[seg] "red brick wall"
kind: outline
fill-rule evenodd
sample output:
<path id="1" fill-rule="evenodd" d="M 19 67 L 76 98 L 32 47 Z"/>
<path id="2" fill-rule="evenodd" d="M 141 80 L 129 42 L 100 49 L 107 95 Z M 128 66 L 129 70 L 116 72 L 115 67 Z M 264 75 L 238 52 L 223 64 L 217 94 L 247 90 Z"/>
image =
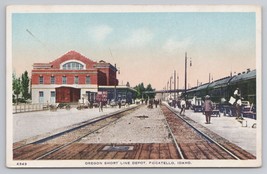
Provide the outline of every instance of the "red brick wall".
<path id="1" fill-rule="evenodd" d="M 116 78 L 116 72 L 110 68 L 99 68 L 99 72 L 100 71 L 105 74 L 106 74 L 106 81 L 107 79 L 106 84 L 107 85 L 118 85 L 118 80 Z"/>
<path id="2" fill-rule="evenodd" d="M 109 84 L 112 85 L 118 85 L 118 81 L 116 77 L 116 72 L 111 69 L 109 69 Z"/>
<path id="3" fill-rule="evenodd" d="M 51 76 L 53 75 L 55 78 L 55 84 L 62 84 L 62 77 L 65 76 L 67 77 L 67 84 L 74 84 L 74 80 L 75 76 L 78 76 L 79 78 L 79 84 L 85 84 L 86 82 L 86 77 L 87 75 L 91 77 L 90 78 L 91 83 L 89 84 L 97 84 L 97 76 L 96 72 L 91 72 L 85 73 L 84 70 L 81 74 L 78 69 L 74 74 L 73 70 L 72 73 L 68 72 L 63 72 L 60 70 L 56 71 L 61 73 L 55 73 L 55 71 L 50 72 L 49 70 L 45 70 L 47 71 L 45 72 L 42 70 L 35 70 L 33 71 L 32 72 L 32 84 L 35 85 L 39 84 L 39 79 L 40 75 L 42 75 L 44 80 L 44 84 L 49 85 L 47 84 L 51 84 Z"/>
<path id="4" fill-rule="evenodd" d="M 66 76 L 67 78 L 67 84 L 74 84 L 74 77 L 77 76 L 79 77 L 79 84 L 85 84 L 86 82 L 86 76 L 89 75 L 90 77 L 91 84 L 106 85 L 118 85 L 118 81 L 116 78 L 116 72 L 112 70 L 111 69 L 110 67 L 102 68 L 95 68 L 96 62 L 93 61 L 78 53 L 74 51 L 71 51 L 57 59 L 49 63 L 53 65 L 51 69 L 33 69 L 32 72 L 32 84 L 35 85 L 39 84 L 39 76 L 42 75 L 44 80 L 44 84 L 49 85 L 47 84 L 51 84 L 51 76 L 53 75 L 55 78 L 55 84 L 61 85 L 62 83 L 62 76 Z M 60 64 L 69 60 L 78 60 L 86 64 L 86 70 L 61 70 L 60 68 Z M 107 63 L 102 64 L 105 66 L 110 65 Z"/>
<path id="5" fill-rule="evenodd" d="M 98 85 L 107 85 L 107 76 L 104 72 L 100 71 L 98 71 Z"/>
<path id="6" fill-rule="evenodd" d="M 99 79 L 99 85 L 109 85 L 109 73 L 108 68 L 100 68 L 98 69 L 99 71 L 99 77 L 98 75 Z"/>
<path id="7" fill-rule="evenodd" d="M 55 69 L 60 69 L 60 64 L 66 61 L 71 60 L 77 60 L 82 62 L 86 64 L 86 69 L 90 69 L 95 67 L 93 66 L 97 63 L 87 58 L 79 53 L 78 53 L 74 51 L 70 51 L 59 58 L 49 63 L 53 64 L 52 65 L 52 68 Z"/>

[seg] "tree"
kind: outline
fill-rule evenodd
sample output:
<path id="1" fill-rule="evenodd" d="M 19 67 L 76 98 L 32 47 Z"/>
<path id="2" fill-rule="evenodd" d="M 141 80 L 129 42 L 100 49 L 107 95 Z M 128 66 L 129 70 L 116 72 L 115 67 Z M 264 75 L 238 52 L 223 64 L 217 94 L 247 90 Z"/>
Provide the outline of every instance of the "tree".
<path id="1" fill-rule="evenodd" d="M 21 92 L 21 83 L 20 78 L 16 78 L 15 74 L 13 74 L 12 77 L 12 86 L 13 92 L 16 97 L 16 102 L 18 105 L 18 99 L 19 95 Z"/>
<path id="2" fill-rule="evenodd" d="M 145 90 L 146 91 L 151 91 L 151 92 L 156 90 L 154 89 L 153 89 L 151 84 L 148 84 Z M 154 98 L 155 97 L 155 93 L 150 93 L 146 95 L 150 98 Z"/>
<path id="3" fill-rule="evenodd" d="M 30 98 L 29 89 L 29 81 L 30 81 L 28 76 L 28 72 L 26 71 L 22 74 L 21 79 L 21 89 L 22 97 L 25 101 L 26 100 Z"/>
<path id="4" fill-rule="evenodd" d="M 139 99 L 143 97 L 142 94 L 145 90 L 144 84 L 142 83 L 139 84 L 133 88 L 137 91 L 137 94 L 136 98 L 140 98 Z"/>
<path id="5" fill-rule="evenodd" d="M 137 91 L 137 95 L 136 98 L 145 98 L 149 97 L 150 98 L 154 98 L 155 96 L 155 94 L 154 93 L 148 94 L 143 93 L 146 91 L 152 91 L 156 90 L 152 88 L 151 84 L 148 84 L 146 88 L 145 88 L 143 83 L 141 83 L 139 84 L 133 88 Z"/>

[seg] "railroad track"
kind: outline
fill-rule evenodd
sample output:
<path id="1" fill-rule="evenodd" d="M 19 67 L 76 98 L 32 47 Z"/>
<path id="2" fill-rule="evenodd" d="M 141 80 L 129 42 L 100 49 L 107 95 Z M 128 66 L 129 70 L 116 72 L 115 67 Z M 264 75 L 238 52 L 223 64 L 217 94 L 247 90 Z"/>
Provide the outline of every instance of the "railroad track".
<path id="1" fill-rule="evenodd" d="M 161 108 L 164 115 L 167 127 L 169 131 L 169 138 L 173 139 L 173 144 L 169 141 L 160 143 L 119 143 L 115 144 L 107 143 L 84 143 L 88 135 L 92 134 L 97 136 L 99 130 L 104 128 L 112 124 L 117 124 L 120 118 L 139 108 L 137 107 L 108 115 L 76 125 L 67 130 L 56 133 L 20 146 L 16 146 L 13 150 L 13 160 L 58 160 L 75 159 L 77 160 L 86 159 L 158 159 L 227 159 L 236 160 L 255 159 L 255 157 L 242 149 L 232 144 L 228 141 L 217 135 L 217 140 L 215 134 L 207 132 L 204 128 L 200 128 L 186 117 L 182 118 L 169 107 L 163 105 Z"/>
<path id="2" fill-rule="evenodd" d="M 91 134 L 95 133 L 99 130 L 117 121 L 122 117 L 135 110 L 139 108 L 139 106 L 134 107 L 130 107 L 120 111 L 115 112 L 110 114 L 104 115 L 100 117 L 83 122 L 63 131 L 32 141 L 24 144 L 22 143 L 17 143 L 13 148 L 13 157 L 15 160 L 26 159 L 35 160 L 39 160 L 44 158 L 56 152 L 81 140 L 85 137 Z M 63 141 L 65 143 L 59 143 Z"/>
<path id="3" fill-rule="evenodd" d="M 203 131 L 198 128 L 189 119 L 179 115 L 176 111 L 167 105 L 163 105 L 162 108 L 164 114 L 166 118 L 166 123 L 172 138 L 177 150 L 177 152 L 182 159 L 225 159 L 242 160 L 255 159 L 255 156 L 254 156 L 237 146 L 224 139 L 222 142 L 218 142 L 212 137 L 216 137 L 219 139 L 223 139 L 222 137 L 218 138 L 218 135 L 209 136 Z"/>

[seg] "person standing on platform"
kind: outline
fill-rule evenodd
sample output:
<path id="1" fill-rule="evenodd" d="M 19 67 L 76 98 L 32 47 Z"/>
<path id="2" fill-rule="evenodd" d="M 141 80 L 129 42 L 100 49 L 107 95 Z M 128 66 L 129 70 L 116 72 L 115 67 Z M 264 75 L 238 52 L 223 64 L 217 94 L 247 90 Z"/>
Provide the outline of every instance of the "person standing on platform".
<path id="1" fill-rule="evenodd" d="M 103 102 L 101 100 L 99 103 L 99 112 L 103 112 Z"/>
<path id="2" fill-rule="evenodd" d="M 234 92 L 234 98 L 236 99 L 234 104 L 235 108 L 235 111 L 236 119 L 243 119 L 241 116 L 241 107 L 242 103 L 241 98 L 242 100 L 241 95 L 241 93 L 239 88 L 237 88 Z"/>
<path id="3" fill-rule="evenodd" d="M 121 108 L 121 100 L 119 100 L 118 103 L 119 108 Z"/>
<path id="4" fill-rule="evenodd" d="M 213 104 L 211 100 L 210 101 L 210 96 L 208 95 L 205 96 L 205 101 L 203 105 L 203 110 L 205 114 L 206 120 L 206 124 L 210 124 L 211 117 L 213 109 Z"/>
<path id="5" fill-rule="evenodd" d="M 159 104 L 159 100 L 154 100 L 155 107 L 157 108 L 158 104 Z"/>
<path id="6" fill-rule="evenodd" d="M 180 102 L 180 108 L 181 106 L 180 115 L 186 115 L 185 114 L 186 102 L 183 97 Z M 183 113 L 184 114 L 182 114 L 182 113 Z"/>

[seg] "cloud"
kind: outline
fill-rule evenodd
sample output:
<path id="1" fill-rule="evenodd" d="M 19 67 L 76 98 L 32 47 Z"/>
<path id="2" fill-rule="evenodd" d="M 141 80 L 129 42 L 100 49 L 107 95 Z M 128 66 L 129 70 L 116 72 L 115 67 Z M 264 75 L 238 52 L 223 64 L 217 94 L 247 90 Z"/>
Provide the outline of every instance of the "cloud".
<path id="1" fill-rule="evenodd" d="M 191 44 L 192 46 L 192 39 L 190 38 L 186 38 L 183 40 L 178 41 L 171 38 L 169 38 L 163 45 L 162 47 L 164 51 L 168 52 L 169 53 L 175 53 L 179 50 L 186 50 Z"/>
<path id="2" fill-rule="evenodd" d="M 100 26 L 96 26 L 89 29 L 89 36 L 93 38 L 95 41 L 100 42 L 104 41 L 113 30 L 110 26 L 106 25 L 98 25 Z"/>
<path id="3" fill-rule="evenodd" d="M 147 45 L 153 38 L 154 35 L 152 31 L 146 28 L 138 28 L 140 29 L 133 30 L 129 37 L 125 40 L 124 39 L 123 45 L 127 46 L 128 47 L 138 47 Z"/>

